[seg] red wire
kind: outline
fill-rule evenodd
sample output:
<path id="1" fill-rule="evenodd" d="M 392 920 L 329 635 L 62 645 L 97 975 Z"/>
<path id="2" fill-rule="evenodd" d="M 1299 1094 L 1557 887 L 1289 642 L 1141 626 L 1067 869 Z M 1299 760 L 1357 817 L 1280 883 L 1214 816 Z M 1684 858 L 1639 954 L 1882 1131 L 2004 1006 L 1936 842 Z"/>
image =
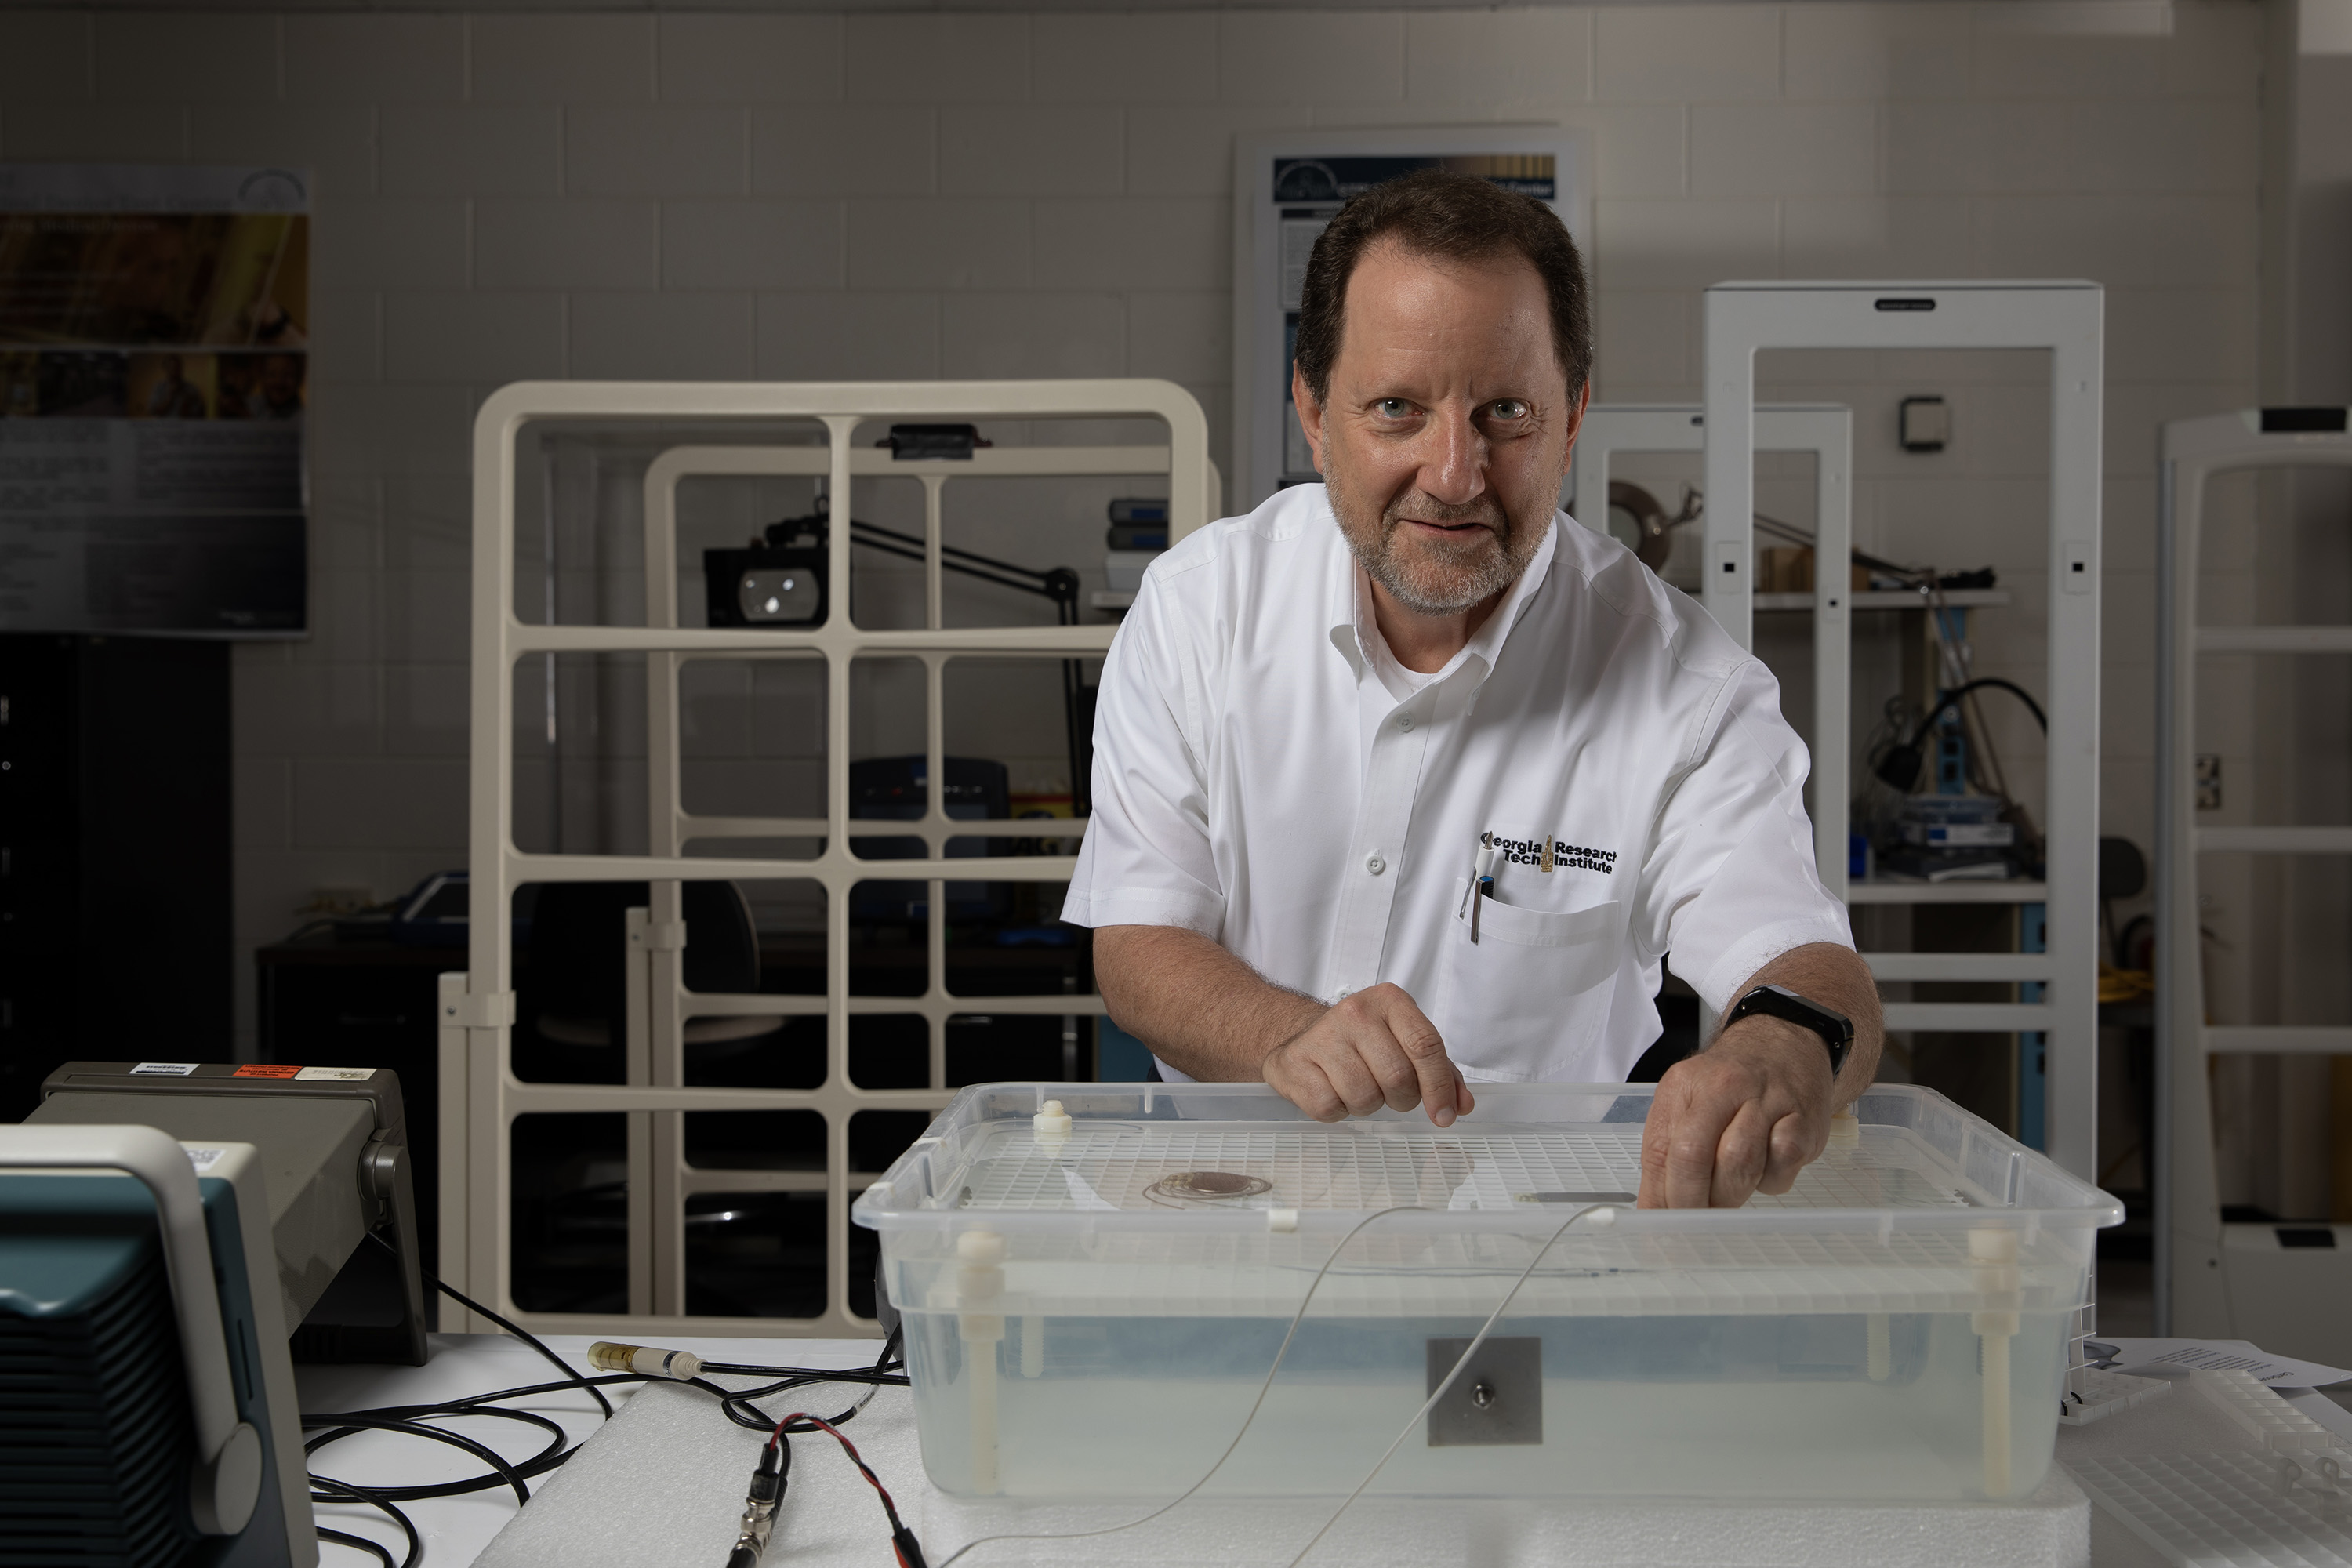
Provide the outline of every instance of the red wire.
<path id="1" fill-rule="evenodd" d="M 771 1442 L 772 1446 L 782 1439 L 784 1428 L 792 1423 L 804 1421 L 833 1436 L 845 1451 L 855 1466 L 879 1495 L 893 1527 L 898 1526 L 899 1521 L 893 1499 L 873 1470 L 866 1465 L 854 1444 L 834 1426 L 823 1418 L 800 1411 L 778 1420 Z"/>

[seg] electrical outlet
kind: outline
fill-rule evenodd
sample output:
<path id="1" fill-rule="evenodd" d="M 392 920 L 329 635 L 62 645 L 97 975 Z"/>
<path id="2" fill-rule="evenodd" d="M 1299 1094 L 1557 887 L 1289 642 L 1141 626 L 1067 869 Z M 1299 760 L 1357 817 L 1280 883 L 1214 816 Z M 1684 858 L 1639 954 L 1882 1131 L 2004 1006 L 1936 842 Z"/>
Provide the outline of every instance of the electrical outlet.
<path id="1" fill-rule="evenodd" d="M 2222 806 L 2221 758 L 2218 753 L 2200 753 L 2196 755 L 2194 768 L 2195 808 L 2200 811 L 2217 811 Z"/>

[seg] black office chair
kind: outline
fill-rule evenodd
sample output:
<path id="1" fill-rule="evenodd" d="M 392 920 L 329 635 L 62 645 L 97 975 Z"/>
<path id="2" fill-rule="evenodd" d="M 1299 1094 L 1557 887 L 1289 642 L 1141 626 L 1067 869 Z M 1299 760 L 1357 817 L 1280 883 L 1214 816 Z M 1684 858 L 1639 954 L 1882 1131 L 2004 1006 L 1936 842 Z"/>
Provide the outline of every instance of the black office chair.
<path id="1" fill-rule="evenodd" d="M 545 883 L 539 891 L 528 943 L 529 963 L 519 1000 L 521 1017 L 547 1045 L 590 1054 L 593 1063 L 609 1052 L 613 1067 L 625 1040 L 625 910 L 650 903 L 647 883 Z M 730 880 L 686 881 L 682 900 L 688 941 L 684 954 L 684 982 L 689 991 L 730 994 L 756 993 L 760 986 L 759 950 L 751 909 L 742 892 Z M 690 1058 L 706 1060 L 740 1054 L 781 1033 L 783 1018 L 777 1016 L 688 1018 L 684 1041 Z"/>

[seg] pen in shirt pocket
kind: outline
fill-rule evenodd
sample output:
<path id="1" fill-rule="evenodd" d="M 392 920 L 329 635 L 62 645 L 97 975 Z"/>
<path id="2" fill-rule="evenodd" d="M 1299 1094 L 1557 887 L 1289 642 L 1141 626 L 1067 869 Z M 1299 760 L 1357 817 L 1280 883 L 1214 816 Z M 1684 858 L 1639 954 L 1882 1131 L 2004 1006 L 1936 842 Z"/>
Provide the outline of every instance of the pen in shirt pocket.
<path id="1" fill-rule="evenodd" d="M 1465 890 L 1465 900 L 1468 904 L 1471 922 L 1470 940 L 1475 943 L 1478 939 L 1483 900 L 1491 894 L 1493 884 L 1491 871 L 1496 851 L 1489 841 L 1482 843 L 1475 858 L 1473 878 Z"/>

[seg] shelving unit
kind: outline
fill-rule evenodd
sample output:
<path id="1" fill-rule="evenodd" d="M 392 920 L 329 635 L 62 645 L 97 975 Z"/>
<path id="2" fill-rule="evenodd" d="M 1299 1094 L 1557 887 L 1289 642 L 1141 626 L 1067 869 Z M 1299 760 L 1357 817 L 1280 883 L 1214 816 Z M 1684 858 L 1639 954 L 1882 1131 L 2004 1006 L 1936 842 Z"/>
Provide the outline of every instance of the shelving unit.
<path id="1" fill-rule="evenodd" d="M 1098 995 L 957 997 L 945 986 L 945 880 L 1067 881 L 1072 856 L 944 858 L 949 837 L 1035 837 L 1035 821 L 951 821 L 943 811 L 942 668 L 952 658 L 1100 658 L 1115 626 L 943 628 L 940 492 L 948 481 L 971 477 L 1166 474 L 1175 539 L 1207 522 L 1216 488 L 1202 410 L 1187 392 L 1166 381 L 804 384 L 544 383 L 509 385 L 487 399 L 476 422 L 470 881 L 473 910 L 467 971 L 441 977 L 441 1278 L 541 1331 L 843 1335 L 874 1331 L 848 1305 L 848 1201 L 873 1175 L 848 1166 L 850 1117 L 877 1108 L 931 1112 L 947 1103 L 942 1029 L 950 1014 L 1100 1014 Z M 675 490 L 687 476 L 825 476 L 832 539 L 847 541 L 852 479 L 887 473 L 924 483 L 926 622 L 922 629 L 866 630 L 851 622 L 849 550 L 827 552 L 830 619 L 808 629 L 678 626 Z M 824 446 L 677 445 L 655 459 L 645 479 L 645 618 L 642 626 L 525 624 L 517 616 L 516 496 L 521 437 L 536 422 L 573 420 L 642 430 L 787 419 L 822 426 Z M 647 657 L 649 840 L 646 855 L 523 854 L 512 838 L 517 662 L 550 653 L 641 653 Z M 629 914 L 625 1083 L 525 1083 L 513 1073 L 513 931 L 503 912 L 523 883 L 647 881 L 650 906 Z M 825 669 L 826 813 L 822 818 L 698 817 L 679 796 L 678 668 L 689 659 L 820 659 Z M 628 1310 L 625 1314 L 522 1312 L 513 1299 L 511 1125 L 519 1115 L 622 1112 L 627 1117 Z M 696 1317 L 684 1310 L 685 1202 L 696 1190 L 822 1192 L 825 1197 L 825 1289 L 821 1315 L 789 1320 Z M 826 910 L 823 995 L 720 994 L 685 990 L 682 882 L 709 879 L 795 879 L 821 884 Z M 927 809 L 921 820 L 889 823 L 890 837 L 924 840 L 926 859 L 860 859 L 850 837 L 851 666 L 877 653 L 921 660 L 926 677 Z M 824 1016 L 826 1077 L 810 1089 L 687 1087 L 683 1068 L 686 1018 Z M 863 423 L 886 420 L 1139 418 L 1165 423 L 1169 445 L 983 448 L 966 460 L 907 461 L 852 441 Z M 852 887 L 871 878 L 929 882 L 927 984 L 920 996 L 852 996 L 847 923 Z M 685 1112 L 813 1110 L 827 1126 L 824 1171 L 698 1172 L 682 1155 Z M 929 1029 L 929 1088 L 862 1089 L 849 1071 L 852 1015 L 920 1014 Z M 692 840 L 820 839 L 810 858 L 688 856 Z"/>
<path id="2" fill-rule="evenodd" d="M 2163 426 L 2159 470 L 2156 900 L 2157 937 L 2155 1222 L 2156 1328 L 2158 1334 L 2252 1338 L 2282 1352 L 2314 1359 L 2352 1358 L 2352 1226 L 2310 1227 L 2305 1245 L 2286 1246 L 2277 1226 L 2223 1224 L 2215 1163 L 2208 1062 L 2221 1053 L 2352 1054 L 2352 1026 L 2216 1026 L 2207 1022 L 2200 898 L 2200 856 L 2214 853 L 2324 856 L 2352 855 L 2352 826 L 2197 826 L 2195 780 L 2198 659 L 2210 654 L 2352 654 L 2352 626 L 2203 626 L 2199 619 L 2200 547 L 2207 485 L 2221 472 L 2310 467 L 2352 468 L 2352 411 L 2338 409 L 2249 410 L 2170 422 Z"/>

